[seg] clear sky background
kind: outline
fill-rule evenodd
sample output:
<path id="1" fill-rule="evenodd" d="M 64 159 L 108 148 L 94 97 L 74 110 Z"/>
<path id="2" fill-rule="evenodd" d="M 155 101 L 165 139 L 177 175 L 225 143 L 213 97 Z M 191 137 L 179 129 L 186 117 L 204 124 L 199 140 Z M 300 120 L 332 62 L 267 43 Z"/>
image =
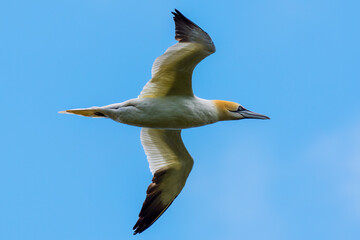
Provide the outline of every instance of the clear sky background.
<path id="1" fill-rule="evenodd" d="M 0 2 L 0 97 L 1 107 L 0 130 L 0 240 L 33 240 L 198 239 L 234 239 L 301 240 L 305 239 L 350 240 L 360 239 L 360 64 L 359 1 L 343 0 L 176 1 L 170 0 L 135 1 L 95 0 L 27 1 L 16 0 Z M 139 137 L 140 129 L 107 120 L 57 114 L 59 110 L 120 102 L 137 96 L 149 78 L 153 60 L 174 43 L 174 24 L 170 12 L 176 7 L 210 34 L 218 51 L 203 61 L 194 72 L 194 90 L 197 96 L 209 99 L 221 99 L 239 102 L 247 108 L 271 117 L 270 121 L 252 120 L 225 122 L 183 131 L 184 143 L 196 161 L 183 192 L 166 212 L 153 226 L 139 236 L 132 237 L 132 227 L 136 221 L 151 177 Z"/>

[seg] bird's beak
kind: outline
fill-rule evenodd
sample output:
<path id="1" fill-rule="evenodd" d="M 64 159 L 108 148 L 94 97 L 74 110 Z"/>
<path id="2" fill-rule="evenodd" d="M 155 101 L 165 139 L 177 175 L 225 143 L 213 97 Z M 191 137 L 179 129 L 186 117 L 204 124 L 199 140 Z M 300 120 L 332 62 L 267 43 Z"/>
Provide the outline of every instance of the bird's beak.
<path id="1" fill-rule="evenodd" d="M 239 113 L 245 118 L 256 119 L 271 119 L 268 116 L 257 113 L 247 110 L 244 110 Z"/>

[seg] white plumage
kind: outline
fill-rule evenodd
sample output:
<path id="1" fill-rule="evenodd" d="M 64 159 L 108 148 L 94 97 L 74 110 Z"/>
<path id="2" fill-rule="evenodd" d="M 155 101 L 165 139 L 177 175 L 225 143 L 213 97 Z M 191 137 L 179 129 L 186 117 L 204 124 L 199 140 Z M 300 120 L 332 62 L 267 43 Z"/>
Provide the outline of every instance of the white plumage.
<path id="1" fill-rule="evenodd" d="M 175 27 L 175 38 L 179 42 L 167 49 L 165 53 L 156 59 L 152 68 L 152 79 L 145 85 L 138 98 L 128 100 L 122 103 L 113 104 L 101 107 L 95 107 L 62 111 L 61 113 L 68 113 L 91 117 L 97 117 L 108 118 L 121 123 L 142 127 L 141 134 L 141 141 L 149 163 L 150 170 L 154 177 L 147 190 L 147 195 L 134 228 L 134 234 L 143 232 L 155 222 L 169 206 L 182 190 L 193 165 L 193 160 L 184 145 L 181 138 L 181 129 L 197 127 L 225 120 L 237 120 L 247 118 L 270 119 L 266 116 L 255 113 L 246 109 L 239 104 L 232 102 L 216 100 L 206 100 L 194 96 L 192 88 L 192 73 L 197 64 L 206 57 L 215 52 L 215 47 L 209 35 L 175 9 L 174 15 Z"/>

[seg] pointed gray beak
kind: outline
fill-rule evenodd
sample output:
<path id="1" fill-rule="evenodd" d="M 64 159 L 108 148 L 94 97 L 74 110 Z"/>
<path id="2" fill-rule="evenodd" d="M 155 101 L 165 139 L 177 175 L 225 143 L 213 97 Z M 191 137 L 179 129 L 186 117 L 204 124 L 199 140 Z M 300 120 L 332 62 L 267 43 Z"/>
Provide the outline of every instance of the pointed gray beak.
<path id="1" fill-rule="evenodd" d="M 269 117 L 261 114 L 257 113 L 247 110 L 242 110 L 244 111 L 239 112 L 244 118 L 255 119 L 270 119 Z"/>

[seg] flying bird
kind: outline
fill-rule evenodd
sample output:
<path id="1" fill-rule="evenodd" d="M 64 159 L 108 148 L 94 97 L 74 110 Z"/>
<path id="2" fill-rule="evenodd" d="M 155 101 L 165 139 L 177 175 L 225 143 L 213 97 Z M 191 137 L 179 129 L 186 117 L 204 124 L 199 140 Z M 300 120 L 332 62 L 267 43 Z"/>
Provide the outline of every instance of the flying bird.
<path id="1" fill-rule="evenodd" d="M 219 100 L 207 100 L 196 97 L 192 89 L 192 73 L 197 64 L 205 58 L 215 52 L 215 46 L 210 36 L 197 25 L 184 16 L 181 12 L 175 9 L 174 15 L 175 27 L 175 39 L 179 42 L 167 49 L 165 53 L 156 59 L 152 67 L 152 78 L 145 86 L 138 97 L 121 103 L 110 104 L 106 106 L 67 110 L 59 112 L 97 118 L 108 118 L 121 123 L 142 127 L 140 136 L 153 178 L 146 192 L 146 198 L 140 211 L 138 220 L 133 228 L 135 234 L 140 233 L 148 228 L 164 213 L 181 191 L 193 166 L 193 159 L 187 150 L 181 138 L 182 129 L 202 126 L 225 120 L 237 120 L 249 118 L 256 119 L 269 119 L 269 117 L 248 110 L 238 103 Z"/>

